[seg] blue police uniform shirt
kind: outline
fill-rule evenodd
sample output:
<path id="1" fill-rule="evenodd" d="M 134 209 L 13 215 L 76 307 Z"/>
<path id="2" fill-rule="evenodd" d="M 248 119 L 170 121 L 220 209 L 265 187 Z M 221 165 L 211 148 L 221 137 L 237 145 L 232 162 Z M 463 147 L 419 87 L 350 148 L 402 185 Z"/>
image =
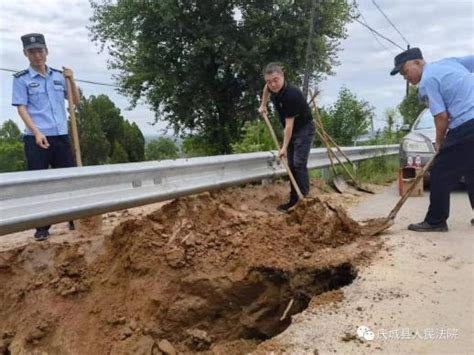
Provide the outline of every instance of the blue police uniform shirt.
<path id="1" fill-rule="evenodd" d="M 419 86 L 418 94 L 421 101 L 427 103 L 433 116 L 446 111 L 449 116 L 449 128 L 453 129 L 474 118 L 474 77 L 472 74 L 474 71 L 474 56 L 468 56 L 457 58 L 447 58 L 436 62 L 424 64 L 422 76 Z"/>
<path id="2" fill-rule="evenodd" d="M 45 136 L 51 136 L 64 135 L 68 134 L 68 124 L 64 101 L 67 97 L 67 88 L 64 76 L 61 71 L 48 67 L 46 76 L 44 77 L 30 66 L 27 70 L 14 74 L 13 84 L 12 105 L 17 106 L 21 105 L 25 106 L 35 125 Z M 34 135 L 27 126 L 24 133 L 27 135 Z"/>

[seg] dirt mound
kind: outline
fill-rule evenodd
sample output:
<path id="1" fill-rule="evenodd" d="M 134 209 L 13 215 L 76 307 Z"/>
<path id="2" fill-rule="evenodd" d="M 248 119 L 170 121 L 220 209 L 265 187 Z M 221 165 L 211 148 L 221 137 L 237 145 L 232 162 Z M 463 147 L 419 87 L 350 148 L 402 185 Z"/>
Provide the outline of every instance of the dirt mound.
<path id="1" fill-rule="evenodd" d="M 179 199 L 142 218 L 131 219 L 121 223 L 106 239 L 76 243 L 35 243 L 0 254 L 0 283 L 5 286 L 0 291 L 0 354 L 40 351 L 52 354 L 128 353 L 139 354 L 206 351 L 238 353 L 251 351 L 258 342 L 280 333 L 291 323 L 291 315 L 303 311 L 313 296 L 350 284 L 356 275 L 355 262 L 366 259 L 376 246 L 376 240 L 363 236 L 359 224 L 350 219 L 341 208 L 319 198 L 308 199 L 288 215 L 273 212 L 276 201 L 282 201 L 282 191 L 271 187 L 252 187 L 245 189 L 231 189 Z"/>

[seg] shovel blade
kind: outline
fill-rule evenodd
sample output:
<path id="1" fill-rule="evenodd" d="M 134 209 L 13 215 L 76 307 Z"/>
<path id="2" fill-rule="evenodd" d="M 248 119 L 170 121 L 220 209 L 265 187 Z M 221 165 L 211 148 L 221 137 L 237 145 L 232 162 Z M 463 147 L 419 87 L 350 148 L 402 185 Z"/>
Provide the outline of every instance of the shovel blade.
<path id="1" fill-rule="evenodd" d="M 393 219 L 385 218 L 374 218 L 376 219 L 372 219 L 359 222 L 360 228 L 361 226 L 361 231 L 364 236 L 373 236 L 377 235 L 381 233 L 392 226 L 394 224 L 394 220 Z"/>
<path id="2" fill-rule="evenodd" d="M 332 180 L 332 184 L 338 192 L 342 194 L 343 193 L 348 189 L 348 186 L 346 182 L 343 178 L 342 176 L 336 175 Z"/>

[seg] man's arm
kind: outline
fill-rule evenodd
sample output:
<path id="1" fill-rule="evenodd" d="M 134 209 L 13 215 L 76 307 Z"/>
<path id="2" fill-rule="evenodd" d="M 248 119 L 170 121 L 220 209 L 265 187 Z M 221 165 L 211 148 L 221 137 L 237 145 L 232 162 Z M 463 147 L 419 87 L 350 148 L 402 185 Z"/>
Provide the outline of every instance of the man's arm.
<path id="1" fill-rule="evenodd" d="M 72 92 L 72 100 L 74 104 L 75 105 L 79 104 L 80 100 L 80 95 L 78 87 L 77 87 L 73 76 L 73 72 L 71 69 L 63 67 L 63 73 L 66 80 L 70 79 Z"/>
<path id="2" fill-rule="evenodd" d="M 436 138 L 435 147 L 437 152 L 438 152 L 444 141 L 449 124 L 449 116 L 447 112 L 443 112 L 434 116 L 435 125 L 436 129 Z"/>
<path id="3" fill-rule="evenodd" d="M 293 129 L 294 125 L 294 117 L 290 117 L 292 118 L 286 118 L 285 121 L 284 136 L 282 148 L 280 149 L 279 156 L 281 158 L 287 158 L 287 149 L 292 136 Z"/>
<path id="4" fill-rule="evenodd" d="M 270 93 L 269 92 L 267 84 L 265 84 L 262 94 L 262 99 L 261 104 L 258 110 L 260 114 L 261 113 L 262 114 L 267 112 L 267 106 Z"/>
<path id="5" fill-rule="evenodd" d="M 49 146 L 49 142 L 48 142 L 46 137 L 41 133 L 34 123 L 26 108 L 26 106 L 20 105 L 17 108 L 18 113 L 27 127 L 29 128 L 34 135 L 35 136 L 36 144 L 42 148 L 47 149 Z"/>

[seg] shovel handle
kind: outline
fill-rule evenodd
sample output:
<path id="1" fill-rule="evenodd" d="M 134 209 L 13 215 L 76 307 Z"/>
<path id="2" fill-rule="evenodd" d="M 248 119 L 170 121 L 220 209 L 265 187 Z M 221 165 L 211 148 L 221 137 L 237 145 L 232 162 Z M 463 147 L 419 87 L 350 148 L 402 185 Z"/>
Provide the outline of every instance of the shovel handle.
<path id="1" fill-rule="evenodd" d="M 408 198 L 410 194 L 415 188 L 416 186 L 423 177 L 427 171 L 432 165 L 437 155 L 437 152 L 427 163 L 422 170 L 415 179 L 412 184 L 406 191 L 395 206 L 390 213 L 387 218 L 393 220 L 396 216 L 399 211 Z"/>
<path id="2" fill-rule="evenodd" d="M 76 163 L 77 166 L 82 166 L 82 160 L 80 146 L 79 142 L 79 138 L 76 119 L 73 100 L 72 95 L 72 87 L 71 78 L 65 77 L 67 88 L 68 110 L 70 115 L 71 125 L 72 137 L 75 155 Z"/>
<path id="3" fill-rule="evenodd" d="M 340 148 L 332 137 L 326 131 L 319 113 L 319 111 L 314 101 L 318 93 L 319 92 L 315 92 L 313 95 L 310 89 L 311 98 L 309 104 L 313 106 L 315 113 L 316 111 L 317 119 L 314 121 L 316 122 L 316 126 L 322 131 L 322 133 L 325 137 L 338 151 L 347 161 L 349 163 L 354 167 L 354 164 L 350 159 Z M 338 161 L 342 164 L 340 160 Z"/>
<path id="4" fill-rule="evenodd" d="M 290 181 L 297 194 L 300 199 L 303 199 L 304 197 L 294 177 L 294 176 L 285 159 L 280 159 L 286 170 L 290 179 Z M 277 138 L 270 121 L 266 113 L 262 111 L 262 115 L 274 142 L 275 146 L 278 152 L 280 150 L 280 146 Z"/>
<path id="5" fill-rule="evenodd" d="M 326 132 L 316 104 L 314 102 L 314 97 L 312 102 L 316 116 L 316 123 L 317 127 L 321 130 L 321 133 L 317 133 L 325 145 L 332 165 L 334 174 L 336 174 L 333 164 L 334 164 L 331 158 L 331 153 L 335 157 L 356 186 L 360 187 L 359 183 L 355 177 L 344 164 L 336 153 L 332 149 L 328 141 L 328 137 L 332 139 Z M 339 152 L 342 152 L 338 145 L 333 141 L 334 146 L 338 149 Z M 351 161 L 347 157 L 344 153 L 342 153 L 349 163 L 353 165 Z"/>

